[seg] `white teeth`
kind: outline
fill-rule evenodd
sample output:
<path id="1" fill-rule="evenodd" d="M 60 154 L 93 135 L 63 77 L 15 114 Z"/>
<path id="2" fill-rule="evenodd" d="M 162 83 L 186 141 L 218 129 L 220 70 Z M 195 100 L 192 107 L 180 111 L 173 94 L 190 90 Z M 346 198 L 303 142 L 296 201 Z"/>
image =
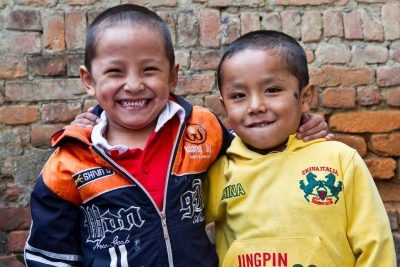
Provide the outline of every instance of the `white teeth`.
<path id="1" fill-rule="evenodd" d="M 268 123 L 264 122 L 263 123 L 259 123 L 250 125 L 250 127 L 254 128 L 257 127 L 264 127 L 268 126 Z"/>
<path id="2" fill-rule="evenodd" d="M 121 101 L 122 106 L 125 107 L 142 107 L 144 106 L 146 102 L 145 100 L 140 100 L 142 101 Z"/>

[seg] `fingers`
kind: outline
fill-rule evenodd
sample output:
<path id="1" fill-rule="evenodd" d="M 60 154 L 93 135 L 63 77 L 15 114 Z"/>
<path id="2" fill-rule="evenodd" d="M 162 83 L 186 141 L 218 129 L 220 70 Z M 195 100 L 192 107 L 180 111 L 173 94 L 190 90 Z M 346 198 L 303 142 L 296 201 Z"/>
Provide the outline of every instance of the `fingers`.
<path id="1" fill-rule="evenodd" d="M 325 121 L 321 115 L 311 113 L 311 114 L 308 115 L 308 118 L 303 116 L 303 119 L 304 123 L 300 126 L 297 134 L 297 138 L 302 140 L 305 141 L 313 140 L 318 138 L 322 138 L 328 136 L 328 125 Z M 333 138 L 333 136 L 329 135 L 329 138 Z"/>
<path id="2" fill-rule="evenodd" d="M 85 112 L 85 113 L 78 114 L 75 119 L 71 124 L 81 127 L 85 128 L 86 127 L 92 127 L 96 125 L 100 120 L 95 114 L 89 112 Z"/>

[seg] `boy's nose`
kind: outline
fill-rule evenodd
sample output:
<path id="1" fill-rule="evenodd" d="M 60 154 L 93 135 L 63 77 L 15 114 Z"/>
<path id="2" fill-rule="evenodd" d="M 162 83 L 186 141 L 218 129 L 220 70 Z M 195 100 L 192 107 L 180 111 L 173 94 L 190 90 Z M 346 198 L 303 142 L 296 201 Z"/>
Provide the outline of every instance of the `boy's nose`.
<path id="1" fill-rule="evenodd" d="M 266 112 L 267 108 L 267 106 L 262 96 L 254 96 L 250 98 L 250 101 L 248 109 L 248 113 L 251 114 L 256 114 Z"/>
<path id="2" fill-rule="evenodd" d="M 125 90 L 134 93 L 144 90 L 145 87 L 141 79 L 136 75 L 131 75 L 126 77 L 125 82 L 123 88 Z"/>

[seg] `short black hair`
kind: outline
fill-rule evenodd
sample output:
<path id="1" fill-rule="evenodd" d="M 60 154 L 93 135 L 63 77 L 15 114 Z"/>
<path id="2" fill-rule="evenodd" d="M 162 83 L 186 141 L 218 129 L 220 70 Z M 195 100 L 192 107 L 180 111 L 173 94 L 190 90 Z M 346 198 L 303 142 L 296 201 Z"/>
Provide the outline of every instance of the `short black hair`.
<path id="1" fill-rule="evenodd" d="M 154 12 L 140 5 L 128 4 L 124 4 L 109 8 L 98 15 L 89 26 L 87 30 L 86 37 L 84 64 L 90 73 L 91 69 L 91 63 L 96 54 L 96 38 L 98 31 L 105 27 L 121 22 L 128 22 L 136 25 L 148 26 L 148 27 L 157 31 L 162 35 L 165 50 L 171 69 L 175 64 L 175 57 L 173 45 L 170 33 L 167 24 Z"/>
<path id="2" fill-rule="evenodd" d="M 271 50 L 279 52 L 286 63 L 288 71 L 298 80 L 300 92 L 309 82 L 309 77 L 306 54 L 302 47 L 295 39 L 288 35 L 278 31 L 268 30 L 259 30 L 257 31 L 253 31 L 243 35 L 231 43 L 224 52 L 219 62 L 217 70 L 217 82 L 220 91 L 221 89 L 221 69 L 225 60 L 242 51 L 248 49 L 254 49 Z"/>

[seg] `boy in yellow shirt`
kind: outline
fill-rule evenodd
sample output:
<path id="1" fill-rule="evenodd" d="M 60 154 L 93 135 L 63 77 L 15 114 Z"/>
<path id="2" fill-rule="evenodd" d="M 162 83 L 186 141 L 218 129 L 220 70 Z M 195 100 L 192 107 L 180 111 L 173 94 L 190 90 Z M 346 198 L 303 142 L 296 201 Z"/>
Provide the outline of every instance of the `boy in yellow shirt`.
<path id="1" fill-rule="evenodd" d="M 206 220 L 215 223 L 216 245 L 220 266 L 294 266 L 298 267 L 325 266 L 375 266 L 389 267 L 396 266 L 394 246 L 388 218 L 372 177 L 362 159 L 355 150 L 339 142 L 317 139 L 306 143 L 295 138 L 302 114 L 309 111 L 315 87 L 310 84 L 305 52 L 297 41 L 283 33 L 272 31 L 257 31 L 246 34 L 235 41 L 225 50 L 218 67 L 218 83 L 221 94 L 221 101 L 226 111 L 229 124 L 237 135 L 226 152 L 209 170 L 209 187 Z"/>

